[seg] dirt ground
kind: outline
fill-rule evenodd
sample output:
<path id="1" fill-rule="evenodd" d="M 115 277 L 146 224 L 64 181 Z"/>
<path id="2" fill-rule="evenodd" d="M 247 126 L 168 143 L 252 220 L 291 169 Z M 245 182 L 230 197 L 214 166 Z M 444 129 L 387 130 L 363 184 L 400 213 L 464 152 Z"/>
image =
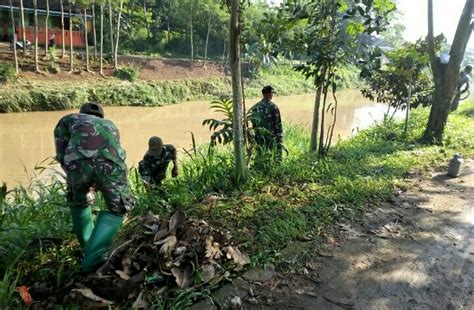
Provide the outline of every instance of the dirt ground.
<path id="1" fill-rule="evenodd" d="M 207 62 L 205 68 L 202 60 L 195 60 L 192 67 L 188 59 L 169 59 L 153 57 L 133 56 L 119 55 L 119 63 L 123 65 L 128 64 L 132 64 L 137 65 L 140 69 L 140 78 L 144 80 L 167 80 L 197 78 L 224 77 L 229 74 L 228 68 L 220 63 L 212 62 Z M 66 50 L 66 56 L 63 60 L 61 57 L 61 49 L 58 49 L 56 63 L 61 67 L 61 72 L 57 74 L 40 74 L 34 73 L 34 52 L 29 50 L 26 57 L 22 57 L 22 51 L 18 51 L 19 60 L 21 71 L 20 76 L 29 80 L 33 80 L 37 79 L 44 80 L 46 77 L 52 81 L 81 81 L 98 78 L 101 78 L 97 71 L 99 65 L 98 60 L 93 60 L 93 53 L 91 48 L 90 59 L 93 73 L 90 74 L 85 71 L 85 54 L 83 50 L 76 54 L 75 67 L 81 69 L 81 74 L 68 74 L 69 68 L 69 50 Z M 0 42 L 0 62 L 14 62 L 14 55 L 8 43 Z M 45 58 L 44 50 L 40 47 L 39 52 L 39 58 L 40 70 L 46 73 L 47 68 L 52 62 Z M 112 63 L 108 64 L 104 61 L 104 72 L 105 76 L 109 76 L 113 75 Z"/>
<path id="2" fill-rule="evenodd" d="M 325 249 L 296 250 L 306 252 L 298 261 L 277 272 L 267 271 L 267 280 L 260 274 L 253 280 L 236 279 L 230 288 L 224 288 L 214 296 L 220 306 L 226 308 L 240 291 L 241 303 L 237 301 L 244 309 L 429 309 L 474 309 L 474 160 L 469 160 L 465 163 L 462 176 L 458 178 L 448 178 L 444 172 L 434 173 L 431 178 L 417 178 L 410 180 L 411 189 L 400 194 L 394 202 L 382 204 L 368 211 L 363 218 L 355 223 L 341 223 L 336 238 L 329 238 L 330 245 Z M 231 297 L 226 299 L 218 296 L 226 294 Z"/>
<path id="3" fill-rule="evenodd" d="M 341 224 L 341 239 L 325 253 L 317 253 L 308 260 L 304 269 L 289 277 L 281 274 L 268 283 L 257 288 L 256 292 L 267 304 L 248 308 L 338 309 L 343 308 L 366 309 L 474 309 L 474 160 L 469 160 L 464 167 L 462 176 L 454 179 L 447 177 L 444 172 L 437 173 L 429 180 L 416 179 L 412 180 L 413 188 L 399 197 L 396 202 L 384 204 L 368 212 L 363 220 L 353 225 Z"/>

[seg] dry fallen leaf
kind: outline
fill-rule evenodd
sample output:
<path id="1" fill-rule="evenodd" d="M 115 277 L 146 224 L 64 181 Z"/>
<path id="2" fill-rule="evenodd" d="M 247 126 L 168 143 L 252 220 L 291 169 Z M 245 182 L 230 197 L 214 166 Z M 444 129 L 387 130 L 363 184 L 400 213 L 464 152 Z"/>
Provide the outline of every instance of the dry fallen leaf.
<path id="1" fill-rule="evenodd" d="M 93 293 L 91 289 L 86 288 L 84 289 L 74 289 L 70 291 L 73 292 L 77 292 L 84 296 L 85 297 L 97 302 L 99 302 L 110 305 L 111 304 L 113 304 L 113 302 L 100 297 Z"/>
<path id="2" fill-rule="evenodd" d="M 222 256 L 222 252 L 219 247 L 219 244 L 213 241 L 212 237 L 207 237 L 206 240 L 206 258 L 214 259 L 218 259 Z"/>
<path id="3" fill-rule="evenodd" d="M 177 285 L 181 288 L 185 288 L 191 285 L 193 280 L 192 277 L 192 272 L 191 268 L 185 268 L 183 272 L 178 268 L 172 268 L 171 271 L 173 275 L 174 277 L 175 275 Z"/>
<path id="4" fill-rule="evenodd" d="M 211 264 L 204 264 L 202 267 L 202 277 L 204 282 L 208 282 L 209 281 L 215 277 L 215 269 L 213 265 Z"/>
<path id="5" fill-rule="evenodd" d="M 159 241 L 166 237 L 168 234 L 168 230 L 169 229 L 165 228 L 160 230 L 155 234 L 154 239 L 155 244 Z"/>
<path id="6" fill-rule="evenodd" d="M 249 264 L 250 260 L 249 256 L 245 253 L 240 252 L 240 250 L 231 246 L 227 246 L 226 249 L 227 254 L 227 258 L 232 259 L 237 266 L 236 271 L 238 271 L 242 269 L 244 265 Z"/>
<path id="7" fill-rule="evenodd" d="M 115 271 L 121 278 L 125 280 L 129 280 L 130 278 L 128 274 L 127 273 L 127 272 L 119 270 L 115 270 Z"/>
<path id="8" fill-rule="evenodd" d="M 19 293 L 21 298 L 26 305 L 31 305 L 33 301 L 33 300 L 29 292 L 29 290 L 28 286 L 24 285 L 19 287 L 18 286 L 17 290 Z"/>
<path id="9" fill-rule="evenodd" d="M 156 244 L 160 244 L 163 243 L 163 244 L 159 251 L 160 254 L 169 255 L 175 248 L 178 242 L 177 238 L 174 236 L 168 236 L 168 237 Z"/>
<path id="10" fill-rule="evenodd" d="M 149 304 L 145 295 L 143 291 L 140 293 L 135 301 L 132 306 L 132 309 L 148 309 L 150 305 Z"/>
<path id="11" fill-rule="evenodd" d="M 182 226 L 186 219 L 186 217 L 183 211 L 179 210 L 178 210 L 171 216 L 168 231 L 170 232 Z"/>

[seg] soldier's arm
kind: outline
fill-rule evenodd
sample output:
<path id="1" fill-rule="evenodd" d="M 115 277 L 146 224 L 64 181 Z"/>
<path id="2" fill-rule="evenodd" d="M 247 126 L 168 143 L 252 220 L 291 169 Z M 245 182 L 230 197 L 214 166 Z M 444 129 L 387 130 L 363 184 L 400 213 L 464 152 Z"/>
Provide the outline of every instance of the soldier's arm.
<path id="1" fill-rule="evenodd" d="M 149 168 L 145 159 L 144 159 L 139 162 L 139 166 L 138 167 L 139 173 L 145 183 L 149 183 L 150 181 L 150 173 Z"/>
<path id="2" fill-rule="evenodd" d="M 276 105 L 275 107 L 274 114 L 274 133 L 276 136 L 277 142 L 280 143 L 282 142 L 283 131 L 282 126 L 281 117 L 279 109 Z"/>
<path id="3" fill-rule="evenodd" d="M 70 138 L 69 125 L 69 118 L 65 117 L 63 117 L 58 123 L 56 126 L 54 130 L 54 134 L 56 153 L 56 159 L 61 165 L 62 166 L 64 165 L 64 161 L 65 151 L 69 142 Z"/>
<path id="4" fill-rule="evenodd" d="M 173 163 L 172 173 L 172 177 L 177 177 L 178 175 L 178 169 L 177 156 L 177 152 L 175 148 L 173 148 L 173 155 L 172 159 Z"/>

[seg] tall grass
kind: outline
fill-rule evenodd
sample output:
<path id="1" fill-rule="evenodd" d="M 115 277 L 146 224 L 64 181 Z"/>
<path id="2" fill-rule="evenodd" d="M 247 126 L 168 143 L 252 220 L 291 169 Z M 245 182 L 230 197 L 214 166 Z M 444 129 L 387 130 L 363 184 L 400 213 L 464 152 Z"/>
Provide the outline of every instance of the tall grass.
<path id="1" fill-rule="evenodd" d="M 360 133 L 351 139 L 342 141 L 332 148 L 327 159 L 317 161 L 307 154 L 309 133 L 298 127 L 286 124 L 284 143 L 289 151 L 280 164 L 270 161 L 268 165 L 260 166 L 251 165 L 249 181 L 240 188 L 236 188 L 231 177 L 232 169 L 232 153 L 229 148 L 195 147 L 180 164 L 180 176 L 175 179 L 167 178 L 161 189 L 149 192 L 145 190 L 135 169 L 131 168 L 130 179 L 138 203 L 132 214 L 142 214 L 150 210 L 161 215 L 167 215 L 176 207 L 184 208 L 189 215 L 203 219 L 220 229 L 227 231 L 259 261 L 279 251 L 291 242 L 316 235 L 342 218 L 352 219 L 369 205 L 393 198 L 396 187 L 407 187 L 403 180 L 405 176 L 412 171 L 424 171 L 446 163 L 454 153 L 462 153 L 466 156 L 474 156 L 474 127 L 472 123 L 472 113 L 474 102 L 463 104 L 458 111 L 450 115 L 444 145 L 428 146 L 419 143 L 428 115 L 428 110 L 415 110 L 411 117 L 407 136 L 403 136 L 403 124 L 392 121 L 386 121 Z M 7 278 L 7 287 L 2 286 L 2 294 L 9 296 L 13 305 L 17 297 L 8 287 L 18 278 L 18 284 L 35 279 L 45 279 L 57 285 L 78 268 L 78 259 L 72 250 L 78 246 L 71 232 L 69 214 L 65 204 L 64 186 L 59 179 L 54 179 L 47 185 L 32 182 L 29 186 L 16 188 L 2 205 L 0 232 L 0 255 L 5 258 L 0 264 L 0 278 Z M 31 240 L 41 237 L 55 237 L 61 240 L 60 244 L 43 251 L 21 255 Z M 103 202 L 99 199 L 95 208 L 103 207 Z M 125 226 L 123 231 L 133 228 Z M 50 269 L 53 265 L 61 268 Z"/>

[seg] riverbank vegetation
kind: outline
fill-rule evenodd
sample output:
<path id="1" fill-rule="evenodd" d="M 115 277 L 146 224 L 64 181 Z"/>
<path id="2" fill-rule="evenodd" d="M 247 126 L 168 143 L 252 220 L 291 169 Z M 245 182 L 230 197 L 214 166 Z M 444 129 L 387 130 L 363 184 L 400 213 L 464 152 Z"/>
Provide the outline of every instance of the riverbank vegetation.
<path id="1" fill-rule="evenodd" d="M 110 78 L 106 80 L 98 79 L 83 82 L 33 81 L 24 80 L 17 83 L 3 86 L 0 95 L 0 113 L 35 111 L 49 111 L 79 108 L 83 103 L 91 100 L 107 106 L 161 106 L 185 101 L 206 99 L 231 95 L 231 89 L 230 78 L 222 78 L 216 77 L 203 79 L 196 78 L 190 79 L 155 81 L 136 80 L 133 82 Z M 262 85 L 273 84 L 280 95 L 294 95 L 312 92 L 314 88 L 311 81 L 306 80 L 298 73 L 292 70 L 291 65 L 281 65 L 263 69 L 254 77 L 245 79 L 247 97 L 260 97 Z M 353 70 L 347 69 L 348 74 L 352 74 Z"/>
<path id="2" fill-rule="evenodd" d="M 325 159 L 316 159 L 308 154 L 309 131 L 286 123 L 284 144 L 289 151 L 279 166 L 271 161 L 251 161 L 249 180 L 237 188 L 232 178 L 232 153 L 230 148 L 201 146 L 187 152 L 187 157 L 182 161 L 180 175 L 175 179 L 167 179 L 161 192 L 146 192 L 134 168 L 129 172 L 138 203 L 131 216 L 142 215 L 149 211 L 166 218 L 177 208 L 184 210 L 188 216 L 205 220 L 212 226 L 229 232 L 234 242 L 251 255 L 252 264 L 278 262 L 279 252 L 286 246 L 298 240 L 310 240 L 324 234 L 341 219 L 353 219 L 372 206 L 384 201 L 394 199 L 396 192 L 405 190 L 409 185 L 404 178 L 415 173 L 424 173 L 435 167 L 445 165 L 453 154 L 474 155 L 473 101 L 462 105 L 459 110 L 450 115 L 443 144 L 430 147 L 420 143 L 429 112 L 425 107 L 414 111 L 408 123 L 408 131 L 404 135 L 404 124 L 390 119 L 334 146 Z M 59 174 L 49 185 L 33 180 L 27 185 L 13 189 L 2 206 L 0 229 L 0 255 L 4 258 L 0 263 L 1 276 L 0 293 L 1 307 L 19 307 L 20 300 L 15 288 L 21 285 L 43 285 L 59 289 L 79 270 L 78 245 L 71 231 L 69 215 L 65 200 L 64 187 Z M 168 292 L 166 300 L 160 287 L 148 287 L 155 295 L 154 304 L 169 308 L 182 291 Z M 198 287 L 185 292 L 188 299 L 202 297 L 207 294 Z M 116 243 L 121 245 L 129 236 L 131 226 L 126 225 Z M 103 206 L 99 200 L 95 206 L 96 211 Z M 42 242 L 49 246 L 37 245 Z"/>

